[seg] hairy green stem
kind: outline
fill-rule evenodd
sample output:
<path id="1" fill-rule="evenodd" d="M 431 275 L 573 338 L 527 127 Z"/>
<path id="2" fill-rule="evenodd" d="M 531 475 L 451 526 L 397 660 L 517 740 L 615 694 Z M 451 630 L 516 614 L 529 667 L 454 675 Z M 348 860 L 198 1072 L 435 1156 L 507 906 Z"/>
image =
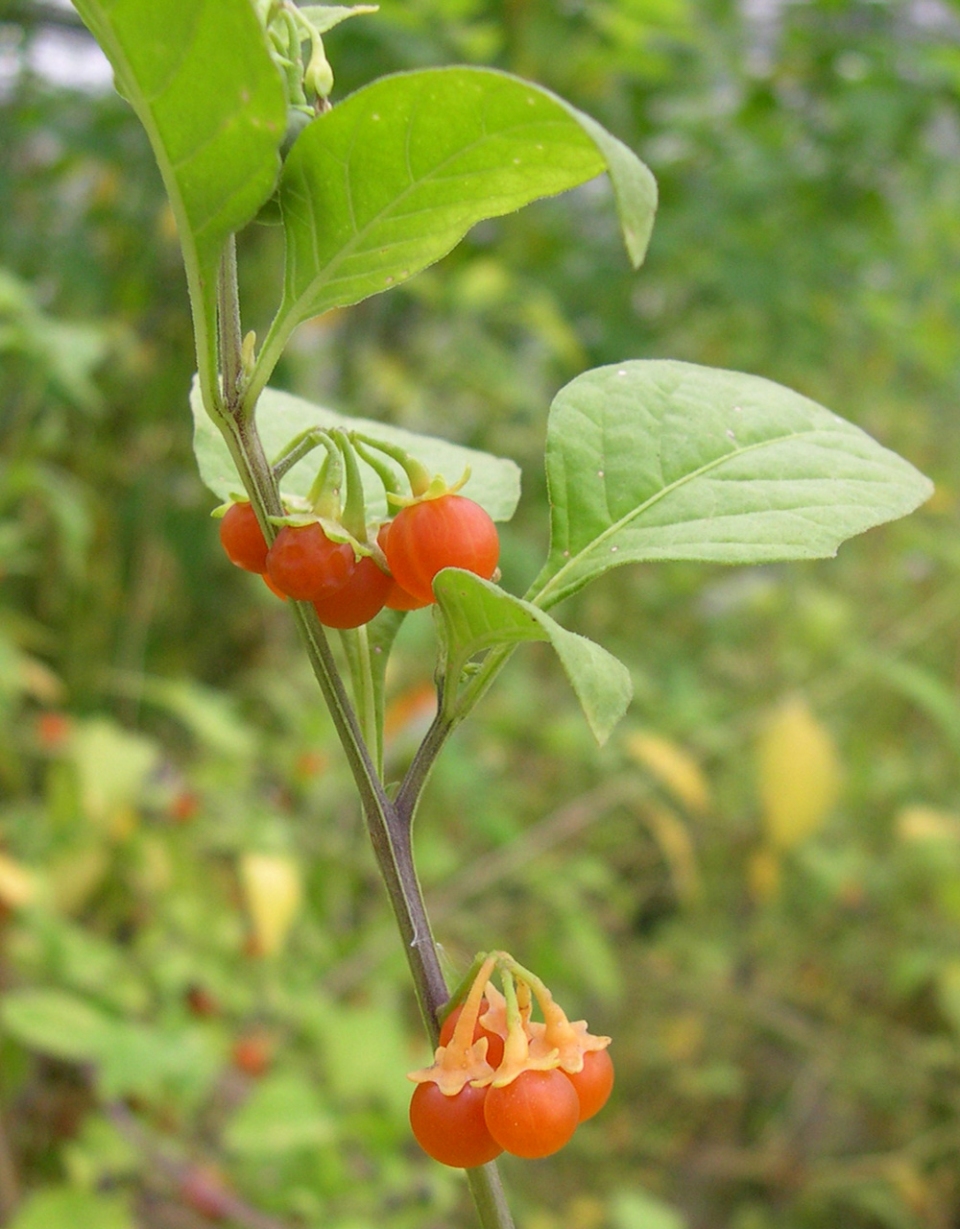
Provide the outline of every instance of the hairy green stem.
<path id="1" fill-rule="evenodd" d="M 359 792 L 369 836 L 402 939 L 423 1020 L 433 1046 L 439 1039 L 438 1009 L 449 999 L 415 867 L 412 848 L 412 809 L 405 814 L 388 797 L 336 665 L 327 637 L 311 603 L 289 602 L 315 676 L 325 700 Z M 219 333 L 223 392 L 221 403 L 205 405 L 223 434 L 267 540 L 272 541 L 276 530 L 267 517 L 283 514 L 275 475 L 265 454 L 254 419 L 255 402 L 249 399 L 250 388 L 241 389 L 241 331 L 234 245 L 232 238 L 221 267 L 219 286 Z M 491 1164 L 465 1172 L 483 1229 L 515 1229 L 495 1165 Z M 369 646 L 365 639 L 361 652 L 367 667 L 359 688 L 363 708 L 373 704 Z"/>

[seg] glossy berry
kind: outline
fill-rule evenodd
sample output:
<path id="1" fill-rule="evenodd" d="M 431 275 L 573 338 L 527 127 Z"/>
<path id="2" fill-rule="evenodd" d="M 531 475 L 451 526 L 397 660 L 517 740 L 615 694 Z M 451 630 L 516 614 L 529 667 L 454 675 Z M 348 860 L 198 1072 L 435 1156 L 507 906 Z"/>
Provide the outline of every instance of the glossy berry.
<path id="1" fill-rule="evenodd" d="M 431 603 L 427 600 L 420 599 L 407 591 L 392 577 L 391 582 L 384 605 L 390 609 L 404 612 L 422 608 Z M 386 545 L 391 522 L 382 524 L 378 532 L 377 543 L 386 556 Z"/>
<path id="2" fill-rule="evenodd" d="M 558 1067 L 547 1071 L 525 1070 L 503 1087 L 490 1086 L 484 1106 L 485 1120 L 491 1135 L 507 1151 L 524 1158 L 538 1158 L 550 1155 L 565 1146 L 573 1135 L 580 1120 L 580 1104 L 575 1089 L 569 1078 Z"/>
<path id="3" fill-rule="evenodd" d="M 564 1072 L 577 1093 L 580 1106 L 580 1122 L 585 1121 L 595 1115 L 605 1104 L 611 1093 L 614 1081 L 614 1070 L 608 1049 L 589 1051 L 584 1054 L 584 1064 L 582 1070 L 577 1073 Z"/>
<path id="4" fill-rule="evenodd" d="M 319 523 L 315 522 L 304 526 L 282 526 L 268 553 L 266 565 L 270 578 L 280 591 L 295 599 L 315 602 L 325 600 L 348 580 L 355 566 L 354 548 L 348 543 L 335 543 L 327 537 Z"/>
<path id="5" fill-rule="evenodd" d="M 261 577 L 269 590 L 284 602 L 288 600 L 288 596 L 273 582 L 268 572 L 264 572 Z"/>
<path id="6" fill-rule="evenodd" d="M 330 627 L 340 629 L 356 628 L 370 621 L 383 607 L 393 582 L 389 575 L 381 569 L 371 557 L 363 556 L 357 560 L 351 573 L 343 585 L 321 600 L 316 600 L 314 604 L 320 623 Z"/>
<path id="7" fill-rule="evenodd" d="M 220 540 L 225 552 L 232 563 L 248 571 L 261 574 L 266 571 L 268 547 L 252 506 L 249 502 L 235 502 L 220 521 L 219 528 Z"/>
<path id="8" fill-rule="evenodd" d="M 427 1081 L 416 1085 L 410 1104 L 410 1121 L 413 1134 L 424 1151 L 435 1160 L 452 1167 L 473 1168 L 493 1160 L 503 1149 L 493 1138 L 485 1123 L 484 1112 L 487 1088 L 478 1089 L 467 1083 L 454 1097 L 445 1095 L 435 1082 Z"/>
<path id="9" fill-rule="evenodd" d="M 402 509 L 390 525 L 385 551 L 389 568 L 396 582 L 411 595 L 426 604 L 435 601 L 431 583 L 438 572 L 447 567 L 458 567 L 489 580 L 496 569 L 499 553 L 499 542 L 496 526 L 484 509 L 466 497 L 449 493 L 439 497 L 412 504 Z"/>
<path id="10" fill-rule="evenodd" d="M 486 1037 L 488 1041 L 488 1047 L 486 1055 L 486 1060 L 495 1070 L 502 1062 L 504 1051 L 504 1038 L 498 1034 L 482 1027 L 478 1018 L 472 1041 L 476 1041 L 482 1037 Z M 448 1045 L 452 1039 L 456 1023 L 463 1009 L 462 1005 L 454 1009 L 444 1021 L 440 1031 L 439 1043 L 444 1046 Z M 483 1016 L 487 1009 L 486 999 L 482 1000 L 479 1014 Z"/>

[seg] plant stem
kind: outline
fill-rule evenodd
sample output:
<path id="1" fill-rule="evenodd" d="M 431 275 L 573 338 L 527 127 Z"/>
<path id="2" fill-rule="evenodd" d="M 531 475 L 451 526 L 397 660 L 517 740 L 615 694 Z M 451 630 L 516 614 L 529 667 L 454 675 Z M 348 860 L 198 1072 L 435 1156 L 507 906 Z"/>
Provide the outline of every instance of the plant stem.
<path id="1" fill-rule="evenodd" d="M 490 651 L 471 681 L 451 703 L 448 698 L 449 676 L 440 689 L 438 712 L 415 755 L 402 782 L 396 797 L 396 806 L 401 815 L 411 823 L 433 766 L 447 740 L 486 692 L 515 649 L 509 644 Z"/>
<path id="2" fill-rule="evenodd" d="M 290 601 L 290 606 L 318 684 L 326 702 L 357 787 L 369 836 L 400 932 L 424 1024 L 433 1046 L 439 1042 L 438 1010 L 449 997 L 414 864 L 412 845 L 412 809 L 405 814 L 389 799 L 344 686 L 324 630 L 311 603 Z M 223 392 L 221 404 L 206 407 L 222 432 L 268 542 L 276 535 L 267 517 L 283 513 L 278 487 L 257 430 L 249 388 L 242 388 L 241 330 L 234 241 L 231 237 L 221 268 L 219 284 L 219 330 Z M 514 1229 L 495 1164 L 467 1171 L 467 1178 L 483 1229 Z M 373 709 L 375 703 L 367 635 L 360 649 L 365 661 L 361 708 Z"/>

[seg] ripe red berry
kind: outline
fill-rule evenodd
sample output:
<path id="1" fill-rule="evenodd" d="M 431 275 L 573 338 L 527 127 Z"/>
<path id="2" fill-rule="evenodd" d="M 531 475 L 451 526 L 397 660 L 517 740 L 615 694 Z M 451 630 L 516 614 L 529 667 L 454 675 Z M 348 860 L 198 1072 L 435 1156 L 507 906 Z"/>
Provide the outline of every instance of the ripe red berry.
<path id="1" fill-rule="evenodd" d="M 486 1055 L 486 1060 L 495 1070 L 503 1060 L 504 1048 L 504 1038 L 498 1034 L 482 1027 L 478 1018 L 473 1037 L 474 1042 L 482 1037 L 486 1037 L 488 1041 L 488 1047 Z M 448 1015 L 441 1026 L 439 1041 L 440 1045 L 448 1045 L 452 1039 L 456 1023 L 462 1013 L 463 1005 L 461 1004 Z M 481 1003 L 479 1015 L 482 1016 L 487 1011 L 487 1002 L 485 998 Z"/>
<path id="2" fill-rule="evenodd" d="M 348 543 L 337 543 L 328 538 L 319 523 L 315 522 L 304 526 L 282 526 L 267 555 L 266 568 L 272 581 L 282 592 L 295 599 L 315 602 L 325 600 L 348 580 L 355 567 L 354 548 Z"/>
<path id="3" fill-rule="evenodd" d="M 387 608 L 398 611 L 409 611 L 422 608 L 429 604 L 432 599 L 432 590 L 430 601 L 418 598 L 403 588 L 393 577 L 384 604 Z M 382 525 L 378 532 L 377 541 L 382 551 L 386 554 L 386 545 L 391 522 Z"/>
<path id="4" fill-rule="evenodd" d="M 343 585 L 322 599 L 313 602 L 320 622 L 329 627 L 340 629 L 356 628 L 368 622 L 383 608 L 388 593 L 393 583 L 389 575 L 381 569 L 370 556 L 362 556 L 355 562 L 355 566 Z"/>
<path id="5" fill-rule="evenodd" d="M 255 573 L 262 573 L 266 571 L 268 547 L 252 506 L 249 502 L 235 502 L 220 521 L 219 528 L 221 544 L 229 559 L 237 566 Z"/>
<path id="6" fill-rule="evenodd" d="M 507 1151 L 524 1158 L 538 1158 L 548 1156 L 562 1148 L 573 1135 L 580 1120 L 580 1105 L 575 1089 L 569 1078 L 558 1068 L 545 1071 L 525 1069 L 511 1082 L 501 1087 L 490 1086 L 484 1106 L 484 1117 L 491 1135 Z"/>
<path id="7" fill-rule="evenodd" d="M 580 1104 L 580 1122 L 585 1121 L 593 1116 L 604 1106 L 610 1095 L 614 1084 L 614 1069 L 608 1049 L 589 1051 L 584 1054 L 584 1064 L 582 1070 L 577 1073 L 564 1072 L 574 1087 Z"/>
<path id="8" fill-rule="evenodd" d="M 485 1123 L 484 1111 L 487 1089 L 474 1087 L 468 1083 L 454 1096 L 445 1095 L 435 1082 L 428 1081 L 417 1084 L 410 1103 L 410 1121 L 414 1136 L 425 1152 L 435 1160 L 453 1167 L 472 1168 L 493 1160 L 504 1149 L 493 1138 Z"/>
<path id="9" fill-rule="evenodd" d="M 482 507 L 466 497 L 448 493 L 437 498 L 423 500 L 403 508 L 391 523 L 385 549 L 388 565 L 396 582 L 412 596 L 426 604 L 435 601 L 431 583 L 438 572 L 447 567 L 458 567 L 489 580 L 496 569 L 499 553 L 499 540 L 495 524 Z"/>

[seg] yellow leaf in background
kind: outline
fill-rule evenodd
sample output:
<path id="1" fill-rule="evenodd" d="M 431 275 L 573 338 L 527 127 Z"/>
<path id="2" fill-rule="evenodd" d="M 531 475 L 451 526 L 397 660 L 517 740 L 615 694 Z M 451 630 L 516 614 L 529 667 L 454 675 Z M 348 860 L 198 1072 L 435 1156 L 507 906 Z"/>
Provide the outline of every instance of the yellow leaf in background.
<path id="1" fill-rule="evenodd" d="M 68 914 L 76 913 L 84 906 L 101 883 L 109 870 L 110 860 L 105 848 L 99 844 L 72 850 L 54 861 L 48 868 L 51 901 L 56 908 Z"/>
<path id="2" fill-rule="evenodd" d="M 699 895 L 700 881 L 694 845 L 687 827 L 679 817 L 666 806 L 650 806 L 643 811 L 646 822 L 670 869 L 674 890 L 680 902 L 689 902 Z"/>
<path id="3" fill-rule="evenodd" d="M 785 702 L 773 713 L 760 737 L 758 748 L 758 785 L 765 829 L 770 843 L 781 851 L 795 848 L 820 829 L 838 798 L 840 781 L 840 769 L 837 754 L 830 735 L 816 719 L 805 702 L 798 698 Z"/>
<path id="4" fill-rule="evenodd" d="M 37 881 L 33 873 L 7 855 L 0 853 L 0 902 L 12 909 L 18 909 L 32 902 L 36 895 Z"/>
<path id="5" fill-rule="evenodd" d="M 747 864 L 747 879 L 750 892 L 755 901 L 762 904 L 771 901 L 779 894 L 781 879 L 781 866 L 779 853 L 773 849 L 764 847 L 754 851 Z"/>
<path id="6" fill-rule="evenodd" d="M 898 837 L 905 842 L 942 842 L 957 843 L 960 839 L 960 816 L 921 804 L 913 804 L 904 807 L 896 814 L 895 827 Z"/>
<path id="7" fill-rule="evenodd" d="M 640 729 L 627 735 L 624 742 L 627 753 L 635 762 L 649 771 L 652 776 L 686 808 L 695 813 L 704 813 L 710 806 L 709 785 L 698 764 L 688 752 L 669 739 Z"/>
<path id="8" fill-rule="evenodd" d="M 240 876 L 257 943 L 257 950 L 264 955 L 274 955 L 282 949 L 301 901 L 302 889 L 299 868 L 291 857 L 281 854 L 245 853 L 240 862 Z"/>

